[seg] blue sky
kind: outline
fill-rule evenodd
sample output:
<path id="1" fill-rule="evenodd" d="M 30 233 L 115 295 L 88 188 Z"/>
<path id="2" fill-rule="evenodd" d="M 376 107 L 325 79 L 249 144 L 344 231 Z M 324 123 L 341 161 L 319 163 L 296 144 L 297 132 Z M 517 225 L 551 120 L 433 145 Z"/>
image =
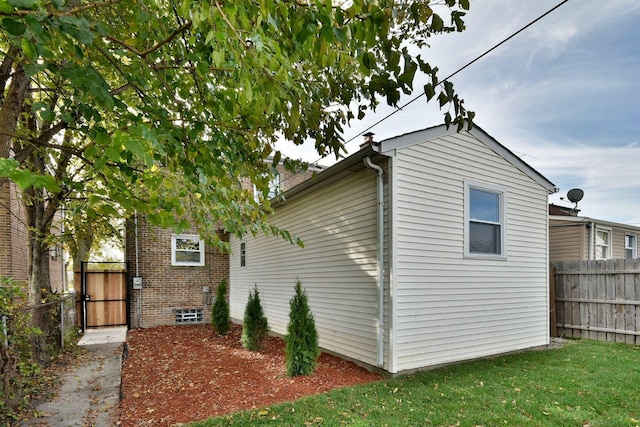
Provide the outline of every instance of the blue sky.
<path id="1" fill-rule="evenodd" d="M 551 202 L 566 206 L 572 205 L 562 199 L 571 188 L 579 187 L 585 191 L 584 199 L 579 203 L 580 215 L 640 226 L 640 24 L 640 2 L 636 0 L 575 0 L 567 3 L 490 54 L 451 79 L 468 109 L 476 112 L 475 123 L 557 185 L 561 192 L 550 197 Z M 422 56 L 440 67 L 442 79 L 558 4 L 561 0 L 528 2 L 508 0 L 473 0 L 466 18 L 467 30 L 460 34 L 437 36 Z M 433 102 L 429 104 L 422 98 L 372 129 L 377 140 L 442 123 L 442 113 Z M 362 140 L 359 133 L 392 111 L 381 106 L 376 114 L 355 123 L 345 132 L 346 140 L 357 137 L 346 146 L 350 153 L 355 152 Z M 313 162 L 318 156 L 309 148 L 291 149 L 289 145 L 281 145 L 285 154 Z M 320 164 L 329 164 L 331 159 L 324 159 Z M 413 87 L 422 88 L 421 81 Z"/>

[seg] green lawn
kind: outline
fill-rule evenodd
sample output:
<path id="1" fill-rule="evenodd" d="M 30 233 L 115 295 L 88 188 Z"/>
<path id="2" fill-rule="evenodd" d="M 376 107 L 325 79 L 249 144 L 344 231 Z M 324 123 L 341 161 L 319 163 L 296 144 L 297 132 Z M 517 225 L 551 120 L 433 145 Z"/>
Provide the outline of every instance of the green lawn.
<path id="1" fill-rule="evenodd" d="M 558 350 L 536 351 L 455 365 L 391 380 L 386 380 L 364 386 L 347 388 L 253 411 L 249 411 L 213 419 L 192 426 L 355 426 L 496 426 L 500 425 L 557 426 L 640 426 L 640 347 L 584 340 L 571 342 Z"/>

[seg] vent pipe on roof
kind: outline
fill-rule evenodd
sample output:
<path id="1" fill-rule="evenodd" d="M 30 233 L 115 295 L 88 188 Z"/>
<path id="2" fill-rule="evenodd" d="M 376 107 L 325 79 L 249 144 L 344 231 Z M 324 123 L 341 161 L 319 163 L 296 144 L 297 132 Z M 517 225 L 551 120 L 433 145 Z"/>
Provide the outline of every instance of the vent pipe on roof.
<path id="1" fill-rule="evenodd" d="M 360 146 L 360 148 L 363 148 L 370 145 L 375 144 L 373 137 L 375 134 L 371 132 L 368 132 L 364 134 L 363 133 L 364 141 Z"/>

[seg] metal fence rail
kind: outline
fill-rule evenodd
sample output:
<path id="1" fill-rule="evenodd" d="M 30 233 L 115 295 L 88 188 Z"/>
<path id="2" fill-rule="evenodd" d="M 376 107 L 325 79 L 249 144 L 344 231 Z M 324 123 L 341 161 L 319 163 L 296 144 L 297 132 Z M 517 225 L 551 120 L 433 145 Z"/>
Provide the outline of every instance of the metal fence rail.
<path id="1" fill-rule="evenodd" d="M 29 313 L 28 318 L 37 317 L 50 319 L 41 328 L 46 329 L 41 331 L 49 343 L 63 347 L 71 342 L 77 335 L 77 318 L 75 304 L 75 292 L 72 292 L 58 300 L 36 306 L 32 306 L 21 308 L 18 311 L 22 313 Z M 11 337 L 16 329 L 22 327 L 22 325 L 17 325 L 13 317 L 2 313 L 0 316 L 0 328 L 2 331 L 2 345 L 7 349 Z"/>

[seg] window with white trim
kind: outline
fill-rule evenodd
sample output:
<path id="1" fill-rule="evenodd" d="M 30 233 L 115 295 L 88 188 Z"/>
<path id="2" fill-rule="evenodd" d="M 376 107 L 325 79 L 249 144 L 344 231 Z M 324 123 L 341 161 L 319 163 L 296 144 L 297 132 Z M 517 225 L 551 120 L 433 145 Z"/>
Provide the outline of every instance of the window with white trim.
<path id="1" fill-rule="evenodd" d="M 506 256 L 505 240 L 506 226 L 505 220 L 506 216 L 505 202 L 506 190 L 494 186 L 465 182 L 465 255 L 470 257 L 479 256 L 502 257 Z"/>
<path id="2" fill-rule="evenodd" d="M 204 249 L 204 242 L 198 235 L 184 234 L 175 235 L 172 235 L 171 260 L 173 266 L 205 266 Z"/>
<path id="3" fill-rule="evenodd" d="M 612 259 L 611 240 L 611 230 L 609 229 L 596 228 L 596 260 L 605 259 Z"/>
<path id="4" fill-rule="evenodd" d="M 628 234 L 626 235 L 625 236 L 625 258 L 628 259 L 633 259 L 637 258 L 637 236 Z"/>
<path id="5" fill-rule="evenodd" d="M 273 199 L 281 193 L 280 184 L 280 175 L 278 174 L 271 178 L 268 184 L 269 192 L 266 199 Z M 254 184 L 253 188 L 254 198 L 257 203 L 260 199 L 258 191 L 256 186 Z"/>

